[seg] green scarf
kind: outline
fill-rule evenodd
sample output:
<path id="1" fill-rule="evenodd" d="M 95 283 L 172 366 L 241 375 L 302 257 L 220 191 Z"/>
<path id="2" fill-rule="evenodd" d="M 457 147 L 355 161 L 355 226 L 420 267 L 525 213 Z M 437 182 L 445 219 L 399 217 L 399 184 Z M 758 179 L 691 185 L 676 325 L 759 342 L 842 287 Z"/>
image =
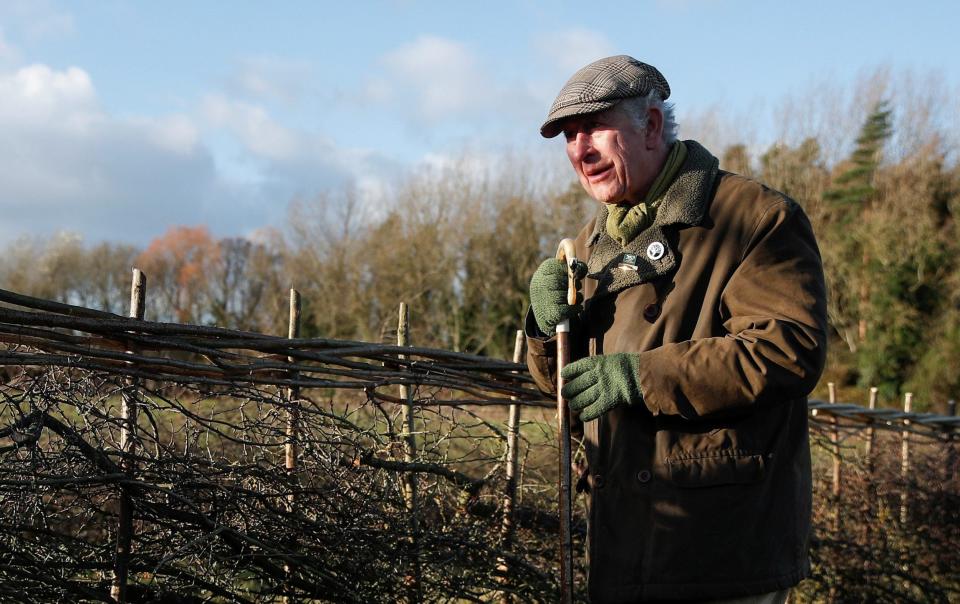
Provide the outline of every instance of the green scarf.
<path id="1" fill-rule="evenodd" d="M 625 204 L 608 206 L 608 214 L 606 224 L 606 230 L 609 236 L 625 247 L 633 238 L 652 224 L 659 204 L 663 195 L 675 179 L 687 155 L 687 149 L 681 141 L 676 141 L 672 146 L 663 168 L 651 186 L 645 199 L 633 205 Z"/>

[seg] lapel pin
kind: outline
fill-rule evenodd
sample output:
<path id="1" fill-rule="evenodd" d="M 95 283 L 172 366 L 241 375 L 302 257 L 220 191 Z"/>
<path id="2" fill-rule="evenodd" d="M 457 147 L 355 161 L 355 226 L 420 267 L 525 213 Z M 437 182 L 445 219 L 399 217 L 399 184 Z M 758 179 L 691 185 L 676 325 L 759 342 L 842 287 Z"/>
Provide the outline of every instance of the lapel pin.
<path id="1" fill-rule="evenodd" d="M 625 253 L 622 257 L 621 261 L 618 265 L 617 268 L 621 270 L 627 270 L 638 271 L 638 258 L 636 254 L 629 253 Z"/>
<path id="2" fill-rule="evenodd" d="M 656 261 L 663 257 L 665 250 L 665 246 L 660 241 L 655 241 L 650 244 L 647 248 L 646 253 L 648 257 L 652 260 Z"/>

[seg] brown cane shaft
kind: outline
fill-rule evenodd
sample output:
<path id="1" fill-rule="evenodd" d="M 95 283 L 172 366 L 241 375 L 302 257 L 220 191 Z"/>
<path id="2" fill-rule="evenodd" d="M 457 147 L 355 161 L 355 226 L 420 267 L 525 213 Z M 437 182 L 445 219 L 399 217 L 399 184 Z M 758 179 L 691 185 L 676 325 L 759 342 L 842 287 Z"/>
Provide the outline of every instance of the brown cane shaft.
<path id="1" fill-rule="evenodd" d="M 563 380 L 560 372 L 570 361 L 569 321 L 564 321 L 557 329 L 557 405 L 559 452 L 559 484 L 560 542 L 560 604 L 573 604 L 573 557 L 572 534 L 572 459 L 569 410 L 566 402 L 562 395 Z M 556 257 L 568 265 L 568 304 L 576 304 L 577 292 L 574 272 L 572 266 L 576 260 L 573 239 L 564 239 L 560 243 Z"/>
<path id="2" fill-rule="evenodd" d="M 570 359 L 569 333 L 559 332 L 558 337 L 557 402 L 559 446 L 559 504 L 560 520 L 561 604 L 572 604 L 573 580 L 572 513 L 572 459 L 569 410 L 566 402 L 561 393 L 563 382 L 560 372 Z"/>

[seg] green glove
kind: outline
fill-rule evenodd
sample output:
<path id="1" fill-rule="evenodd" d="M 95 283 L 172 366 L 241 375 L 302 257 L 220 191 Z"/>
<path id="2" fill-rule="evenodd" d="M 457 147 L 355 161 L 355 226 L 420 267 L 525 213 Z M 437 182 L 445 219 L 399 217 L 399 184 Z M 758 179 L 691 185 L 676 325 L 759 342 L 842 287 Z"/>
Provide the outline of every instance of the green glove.
<path id="1" fill-rule="evenodd" d="M 583 297 L 578 290 L 577 297 L 577 303 L 573 305 L 567 304 L 568 274 L 567 267 L 561 260 L 553 259 L 543 261 L 534 274 L 530 283 L 530 294 L 531 308 L 538 326 L 543 333 L 553 334 L 557 325 L 564 320 L 573 318 L 581 312 Z M 578 279 L 582 278 L 586 272 L 586 265 L 579 261 L 574 268 Z"/>
<path id="2" fill-rule="evenodd" d="M 580 359 L 564 367 L 561 374 L 565 382 L 561 392 L 571 411 L 580 412 L 580 419 L 585 422 L 595 419 L 614 407 L 620 405 L 642 404 L 643 398 L 639 380 L 639 355 L 631 353 L 616 353 L 608 355 L 602 355 Z"/>

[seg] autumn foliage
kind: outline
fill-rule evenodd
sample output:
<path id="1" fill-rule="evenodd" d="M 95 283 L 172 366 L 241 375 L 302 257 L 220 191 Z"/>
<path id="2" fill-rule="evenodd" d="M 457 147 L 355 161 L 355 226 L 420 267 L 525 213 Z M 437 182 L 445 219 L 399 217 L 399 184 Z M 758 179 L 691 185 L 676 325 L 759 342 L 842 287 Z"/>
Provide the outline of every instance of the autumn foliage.
<path id="1" fill-rule="evenodd" d="M 177 226 L 169 229 L 166 233 L 152 241 L 136 260 L 138 266 L 149 275 L 158 299 L 164 308 L 171 312 L 175 321 L 183 323 L 196 323 L 201 320 L 206 296 L 205 285 L 208 276 L 217 274 L 223 269 L 219 246 L 204 226 L 193 227 Z"/>

